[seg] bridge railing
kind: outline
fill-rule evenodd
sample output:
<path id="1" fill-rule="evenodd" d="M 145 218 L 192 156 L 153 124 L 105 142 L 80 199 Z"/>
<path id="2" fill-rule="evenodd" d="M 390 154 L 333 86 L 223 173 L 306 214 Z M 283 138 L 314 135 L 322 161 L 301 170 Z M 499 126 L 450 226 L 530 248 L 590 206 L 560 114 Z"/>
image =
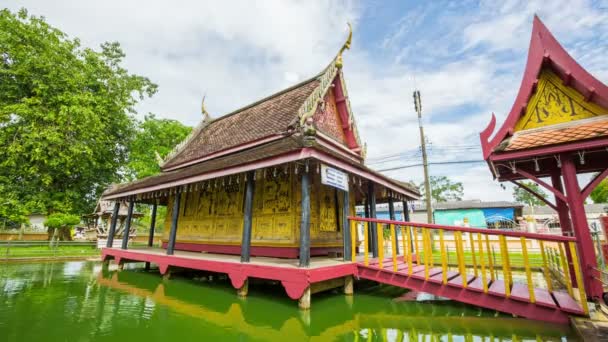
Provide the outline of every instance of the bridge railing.
<path id="1" fill-rule="evenodd" d="M 462 287 L 467 288 L 471 277 L 480 278 L 485 294 L 489 291 L 489 283 L 499 280 L 504 281 L 505 295 L 509 298 L 514 280 L 527 285 L 530 302 L 535 303 L 535 288 L 544 288 L 551 292 L 556 287 L 562 286 L 572 298 L 581 297 L 580 303 L 586 314 L 588 311 L 584 286 L 578 286 L 576 297 L 571 279 L 576 279 L 576 284 L 583 284 L 576 244 L 576 238 L 563 236 L 511 231 L 462 227 L 358 217 L 349 217 L 351 230 L 351 240 L 352 260 L 360 260 L 366 265 L 370 265 L 370 234 L 375 234 L 378 242 L 377 257 L 374 261 L 379 268 L 392 267 L 393 272 L 402 271 L 411 275 L 417 266 L 423 266 L 424 278 L 428 280 L 432 269 L 441 267 L 442 283 L 447 284 L 451 274 L 461 274 Z M 374 233 L 369 229 L 370 223 L 376 223 L 377 228 Z"/>

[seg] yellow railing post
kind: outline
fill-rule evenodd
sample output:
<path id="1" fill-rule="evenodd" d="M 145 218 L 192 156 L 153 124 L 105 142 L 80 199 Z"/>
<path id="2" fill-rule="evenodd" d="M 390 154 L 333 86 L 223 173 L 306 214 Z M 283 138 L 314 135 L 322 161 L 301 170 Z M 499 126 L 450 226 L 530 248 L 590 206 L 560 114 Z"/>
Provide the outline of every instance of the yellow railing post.
<path id="1" fill-rule="evenodd" d="M 357 226 L 356 228 L 357 223 L 355 220 L 351 220 L 351 251 L 352 255 L 351 256 L 351 260 L 352 262 L 356 262 L 356 245 L 358 236 L 357 231 Z"/>
<path id="2" fill-rule="evenodd" d="M 378 256 L 378 262 L 379 268 L 383 269 L 384 250 L 384 246 L 383 231 L 384 227 L 381 223 L 377 225 L 377 230 Z"/>
<path id="3" fill-rule="evenodd" d="M 469 232 L 470 246 L 471 250 L 472 262 L 473 267 L 474 275 L 476 278 L 478 276 L 477 263 L 476 258 L 476 254 L 474 240 L 474 234 L 471 232 Z"/>
<path id="4" fill-rule="evenodd" d="M 562 269 L 567 287 L 568 292 L 571 297 L 573 297 L 573 293 L 572 284 L 571 278 L 567 261 L 564 251 L 564 247 L 562 243 L 558 243 L 560 260 L 561 260 Z"/>
<path id="5" fill-rule="evenodd" d="M 580 299 L 583 310 L 586 315 L 588 315 L 589 311 L 587 303 L 587 298 L 582 277 L 577 251 L 575 243 L 571 241 L 569 244 L 575 276 L 578 286 Z"/>
<path id="6" fill-rule="evenodd" d="M 369 265 L 369 254 L 368 249 L 369 245 L 368 243 L 369 239 L 368 222 L 364 222 L 364 244 L 363 248 L 364 252 L 364 265 L 367 266 Z"/>
<path id="7" fill-rule="evenodd" d="M 411 275 L 413 271 L 412 272 L 413 266 L 413 254 L 411 251 L 412 244 L 411 227 L 407 225 L 406 230 L 406 236 L 408 243 L 408 253 L 407 257 L 408 269 L 408 275 Z"/>
<path id="8" fill-rule="evenodd" d="M 396 252 L 397 246 L 397 240 L 395 228 L 394 224 L 390 224 L 391 241 L 392 255 L 393 271 L 397 273 L 397 250 Z"/>
<path id="9" fill-rule="evenodd" d="M 455 234 L 455 238 L 457 254 L 459 269 L 460 274 L 462 281 L 462 286 L 466 288 L 468 284 L 467 283 L 466 268 L 465 266 L 464 253 L 462 237 L 462 233 L 460 231 L 456 231 Z"/>
<path id="10" fill-rule="evenodd" d="M 534 286 L 532 282 L 531 268 L 530 268 L 527 249 L 527 244 L 525 236 L 521 236 L 520 238 L 524 264 L 528 286 L 530 301 L 531 303 L 535 303 L 535 299 Z"/>
<path id="11" fill-rule="evenodd" d="M 413 233 L 414 245 L 416 257 L 416 264 L 419 265 L 421 264 L 420 255 L 419 243 L 418 238 L 418 229 L 417 227 L 413 227 Z"/>
<path id="12" fill-rule="evenodd" d="M 486 248 L 488 257 L 488 264 L 490 272 L 490 278 L 493 282 L 495 280 L 494 269 L 493 258 L 493 254 L 489 240 L 489 235 L 485 235 Z"/>
<path id="13" fill-rule="evenodd" d="M 507 248 L 506 239 L 504 235 L 500 235 L 499 238 L 500 242 L 501 260 L 502 267 L 503 273 L 503 278 L 505 286 L 505 293 L 506 297 L 510 297 L 510 269 L 508 263 L 508 252 Z"/>
<path id="14" fill-rule="evenodd" d="M 406 237 L 405 235 L 406 231 L 402 225 L 401 227 L 401 233 L 403 249 L 403 261 L 405 264 L 407 255 L 410 254 L 406 241 Z"/>
<path id="15" fill-rule="evenodd" d="M 445 249 L 444 233 L 442 229 L 439 230 L 440 248 L 441 255 L 442 269 L 442 280 L 443 284 L 447 284 L 447 274 L 448 268 L 447 261 L 447 257 Z"/>
<path id="16" fill-rule="evenodd" d="M 547 263 L 547 257 L 545 252 L 544 241 L 540 240 L 539 239 L 539 244 L 541 252 L 541 255 L 543 267 L 543 273 L 547 284 L 547 288 L 549 291 L 553 291 L 553 288 L 549 270 Z"/>
<path id="17" fill-rule="evenodd" d="M 478 243 L 480 266 L 481 276 L 483 285 L 483 289 L 484 293 L 488 293 L 487 280 L 485 269 L 485 264 L 483 248 L 482 234 L 478 232 Z"/>
<path id="18" fill-rule="evenodd" d="M 428 279 L 429 275 L 429 259 L 428 244 L 429 246 L 428 239 L 428 229 L 423 228 L 422 231 L 423 242 L 424 262 L 424 267 L 425 265 L 424 271 L 425 279 Z"/>

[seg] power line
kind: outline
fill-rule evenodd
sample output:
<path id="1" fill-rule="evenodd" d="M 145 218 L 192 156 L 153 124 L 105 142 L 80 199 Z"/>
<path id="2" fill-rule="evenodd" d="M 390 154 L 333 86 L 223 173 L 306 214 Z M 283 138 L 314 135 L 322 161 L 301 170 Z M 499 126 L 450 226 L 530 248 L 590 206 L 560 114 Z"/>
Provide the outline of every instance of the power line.
<path id="1" fill-rule="evenodd" d="M 435 162 L 429 162 L 428 165 L 437 165 L 456 164 L 479 163 L 484 163 L 487 161 L 483 160 L 465 160 L 463 161 L 457 161 Z M 421 162 L 416 164 L 403 165 L 401 166 L 384 169 L 377 170 L 375 171 L 382 172 L 391 171 L 395 170 L 408 168 L 420 166 L 424 166 Z"/>

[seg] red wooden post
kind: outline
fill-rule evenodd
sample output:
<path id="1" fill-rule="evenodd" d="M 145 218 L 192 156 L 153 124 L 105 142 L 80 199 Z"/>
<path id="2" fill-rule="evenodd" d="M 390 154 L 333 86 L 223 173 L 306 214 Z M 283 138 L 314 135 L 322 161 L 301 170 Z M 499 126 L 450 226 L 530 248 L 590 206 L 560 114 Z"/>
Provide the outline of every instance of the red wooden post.
<path id="1" fill-rule="evenodd" d="M 562 233 L 563 235 L 570 236 L 574 236 L 568 210 L 568 204 L 562 200 L 558 196 L 554 196 L 556 204 L 558 216 Z M 567 261 L 569 266 L 569 270 L 571 281 L 573 286 L 577 286 L 575 274 L 570 249 L 566 247 L 566 253 Z M 563 192 L 563 187 L 559 171 L 551 174 L 552 186 L 558 191 Z"/>
<path id="2" fill-rule="evenodd" d="M 581 195 L 577 177 L 576 167 L 571 156 L 567 154 L 561 154 L 562 168 L 562 173 L 568 201 L 573 228 L 577 241 L 578 251 L 580 255 L 581 267 L 585 289 L 588 296 L 592 298 L 597 298 L 601 297 L 603 291 L 601 282 L 595 279 L 593 276 L 594 271 L 597 267 L 597 262 L 594 250 L 594 246 L 589 229 L 584 206 L 584 200 Z"/>

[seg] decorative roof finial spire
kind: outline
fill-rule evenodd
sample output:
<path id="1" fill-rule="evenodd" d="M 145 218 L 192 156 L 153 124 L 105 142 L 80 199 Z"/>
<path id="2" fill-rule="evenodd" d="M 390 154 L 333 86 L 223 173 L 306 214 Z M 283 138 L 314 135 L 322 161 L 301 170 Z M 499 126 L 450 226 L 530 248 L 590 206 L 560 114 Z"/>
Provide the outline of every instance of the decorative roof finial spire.
<path id="1" fill-rule="evenodd" d="M 335 64 L 337 68 L 342 68 L 343 64 L 342 55 L 343 51 L 350 48 L 352 40 L 352 26 L 349 22 L 347 23 L 349 30 L 349 34 L 347 39 L 339 51 Z"/>
<path id="2" fill-rule="evenodd" d="M 205 107 L 205 103 L 206 94 L 205 94 L 202 99 L 201 108 L 201 112 L 203 116 L 203 121 L 207 122 L 211 121 L 211 117 L 207 111 Z"/>
<path id="3" fill-rule="evenodd" d="M 164 162 L 163 158 L 162 158 L 158 152 L 158 151 L 155 150 L 154 152 L 155 154 L 155 158 L 158 165 L 161 166 Z"/>

